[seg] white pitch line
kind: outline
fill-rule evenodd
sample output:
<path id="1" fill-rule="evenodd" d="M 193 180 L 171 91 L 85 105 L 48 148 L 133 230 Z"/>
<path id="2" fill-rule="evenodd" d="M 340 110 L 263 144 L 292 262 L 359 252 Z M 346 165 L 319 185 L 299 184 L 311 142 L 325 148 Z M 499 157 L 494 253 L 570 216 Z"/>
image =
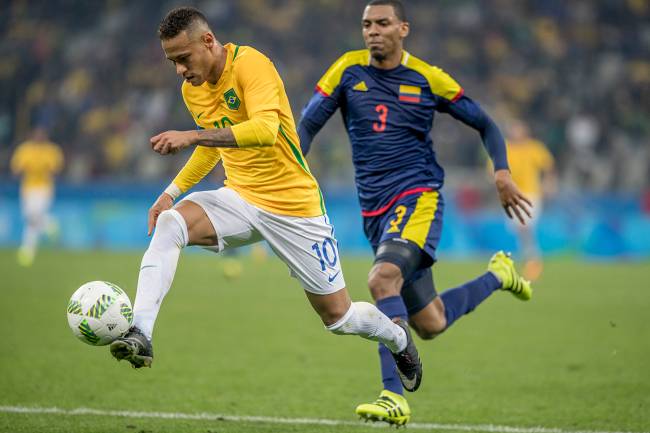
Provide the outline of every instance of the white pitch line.
<path id="1" fill-rule="evenodd" d="M 218 421 L 243 422 L 277 424 L 314 425 L 369 427 L 389 427 L 383 423 L 375 423 L 367 424 L 359 422 L 329 419 L 271 417 L 263 416 L 242 416 L 207 413 L 145 412 L 131 411 L 105 410 L 86 408 L 66 409 L 56 408 L 13 406 L 0 406 L 0 413 L 49 414 L 75 416 L 90 415 L 132 418 L 149 418 Z M 540 427 L 525 427 L 484 424 L 475 424 L 409 423 L 407 428 L 422 430 L 452 430 L 472 432 L 503 433 L 636 433 L 634 432 L 579 430 L 567 430 L 556 428 Z M 635 432 L 639 433 L 649 433 L 647 432 Z"/>

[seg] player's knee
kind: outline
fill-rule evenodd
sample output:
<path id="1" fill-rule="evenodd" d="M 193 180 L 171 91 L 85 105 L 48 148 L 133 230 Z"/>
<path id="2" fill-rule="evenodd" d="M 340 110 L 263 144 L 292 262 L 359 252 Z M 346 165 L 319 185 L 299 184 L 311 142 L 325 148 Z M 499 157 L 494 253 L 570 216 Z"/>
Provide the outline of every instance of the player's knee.
<path id="1" fill-rule="evenodd" d="M 157 226 L 158 228 L 165 225 L 171 223 L 169 222 L 175 221 L 174 212 L 178 212 L 172 209 L 162 211 L 158 216 L 157 221 Z"/>
<path id="2" fill-rule="evenodd" d="M 177 211 L 173 209 L 162 211 L 159 215 L 156 224 L 156 232 L 152 241 L 162 236 L 166 239 L 172 240 L 177 246 L 181 248 L 187 245 L 188 237 L 187 226 L 181 214 Z"/>
<path id="3" fill-rule="evenodd" d="M 372 268 L 368 277 L 368 286 L 374 299 L 377 300 L 392 296 L 396 296 L 400 294 L 400 285 L 402 281 L 401 271 L 397 266 L 390 263 L 377 263 Z"/>
<path id="4" fill-rule="evenodd" d="M 178 217 L 182 218 L 176 210 L 170 209 L 162 212 L 159 215 L 156 222 L 156 228 L 159 230 L 163 230 L 167 231 L 172 230 L 179 230 L 179 224 Z"/>
<path id="5" fill-rule="evenodd" d="M 26 223 L 31 226 L 36 227 L 40 226 L 41 221 L 41 217 L 38 215 L 28 215 L 26 218 Z"/>

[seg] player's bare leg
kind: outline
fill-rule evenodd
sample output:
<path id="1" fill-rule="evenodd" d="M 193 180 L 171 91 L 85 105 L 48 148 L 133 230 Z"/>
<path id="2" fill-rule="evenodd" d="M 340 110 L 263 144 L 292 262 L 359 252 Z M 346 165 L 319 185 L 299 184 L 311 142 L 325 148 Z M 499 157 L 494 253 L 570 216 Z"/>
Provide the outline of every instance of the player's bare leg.
<path id="1" fill-rule="evenodd" d="M 373 298 L 376 301 L 393 296 L 399 296 L 404 282 L 400 268 L 395 264 L 388 262 L 383 262 L 379 263 L 375 263 L 369 272 L 368 285 Z"/>
<path id="2" fill-rule="evenodd" d="M 360 404 L 355 411 L 362 419 L 374 421 L 382 421 L 399 426 L 404 425 L 410 420 L 411 411 L 407 401 L 402 395 L 403 391 L 401 380 L 397 380 L 395 364 L 386 347 L 380 344 L 379 350 L 384 388 L 375 402 Z M 402 272 L 398 266 L 389 262 L 382 262 L 374 264 L 369 274 L 368 285 L 378 308 L 387 316 L 405 323 L 408 319 L 404 302 L 400 295 L 404 280 L 402 276 Z"/>
<path id="3" fill-rule="evenodd" d="M 411 274 L 405 286 L 401 268 L 394 264 L 385 262 L 376 263 L 369 274 L 369 286 L 372 294 L 381 310 L 391 316 L 405 317 L 408 313 L 405 300 L 409 300 L 408 311 L 413 311 L 407 320 L 422 339 L 431 339 L 441 334 L 459 318 L 472 311 L 493 292 L 498 289 L 511 290 L 517 277 L 511 262 L 506 261 L 502 253 L 495 255 L 487 272 L 475 279 L 453 289 L 447 290 L 440 296 L 436 296 L 431 273 Z M 356 410 L 357 414 L 369 420 L 387 422 L 393 424 L 402 425 L 407 423 L 411 414 L 407 401 L 402 395 L 402 390 L 396 380 L 394 367 L 389 356 L 386 356 L 386 348 L 380 347 L 380 356 L 384 389 L 376 401 L 359 405 Z M 425 304 L 421 308 L 419 302 L 424 300 Z M 426 304 L 426 298 L 433 299 Z M 412 293 L 420 293 L 416 297 Z"/>
<path id="4" fill-rule="evenodd" d="M 126 359 L 136 368 L 151 366 L 153 360 L 152 337 L 154 324 L 163 299 L 171 287 L 181 249 L 187 245 L 215 246 L 218 240 L 216 232 L 205 212 L 199 205 L 189 201 L 181 201 L 175 209 L 169 209 L 160 213 L 157 219 L 156 229 L 149 246 L 142 259 L 134 308 L 134 326 L 126 335 L 110 344 L 111 353 L 119 360 Z"/>
<path id="5" fill-rule="evenodd" d="M 365 302 L 351 302 L 347 289 L 343 288 L 331 294 L 321 295 L 305 292 L 312 306 L 320 316 L 327 329 L 336 334 L 343 335 L 358 335 L 366 339 L 382 343 L 390 350 L 397 366 L 398 373 L 405 389 L 409 391 L 416 391 L 420 384 L 422 375 L 422 368 L 418 353 L 405 321 L 392 321 L 372 304 Z"/>
<path id="6" fill-rule="evenodd" d="M 437 297 L 421 310 L 409 317 L 409 323 L 419 337 L 425 340 L 430 340 L 441 334 L 447 328 L 447 323 L 445 315 L 445 307 L 440 297 Z"/>
<path id="7" fill-rule="evenodd" d="M 189 200 L 182 200 L 175 208 L 183 217 L 187 225 L 189 240 L 189 245 L 200 246 L 213 246 L 218 244 L 218 236 L 209 218 L 201 206 Z"/>

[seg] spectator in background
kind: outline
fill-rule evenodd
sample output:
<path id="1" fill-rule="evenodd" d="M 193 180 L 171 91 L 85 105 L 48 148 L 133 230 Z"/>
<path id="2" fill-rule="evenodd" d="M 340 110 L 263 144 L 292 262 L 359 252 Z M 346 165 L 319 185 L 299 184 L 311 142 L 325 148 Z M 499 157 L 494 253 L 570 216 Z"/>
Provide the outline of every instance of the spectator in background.
<path id="1" fill-rule="evenodd" d="M 620 1 L 524 2 L 512 0 L 431 3 L 426 0 L 409 0 L 415 27 L 436 29 L 435 35 L 411 35 L 410 48 L 425 58 L 434 58 L 442 68 L 457 71 L 459 81 L 492 111 L 507 111 L 525 119 L 558 158 L 563 191 L 640 193 L 648 186 L 643 148 L 650 141 L 650 45 L 646 42 L 650 24 L 650 2 L 639 0 Z M 150 41 L 149 31 L 157 25 L 156 17 L 164 13 L 165 3 L 148 0 L 136 2 L 74 2 L 50 0 L 47 8 L 34 8 L 31 1 L 9 0 L 0 12 L 0 50 L 3 54 L 0 75 L 0 175 L 6 175 L 10 144 L 27 134 L 31 124 L 45 125 L 54 141 L 64 143 L 67 159 L 64 175 L 67 181 L 82 182 L 109 179 L 125 182 L 163 180 L 177 171 L 182 161 L 173 157 L 161 162 L 147 154 L 147 147 L 124 144 L 147 143 L 148 131 L 166 128 L 183 129 L 192 123 L 174 94 L 177 84 L 173 75 L 148 73 L 164 67 L 157 44 Z M 273 58 L 286 82 L 286 91 L 295 108 L 308 102 L 303 90 L 322 75 L 321 65 L 344 51 L 359 48 L 356 6 L 344 0 L 302 2 L 298 0 L 198 1 L 227 38 L 248 44 L 254 38 Z M 341 126 L 328 130 L 333 145 L 316 147 L 312 169 L 326 191 L 329 186 L 349 187 L 353 176 L 343 144 L 347 140 Z M 446 144 L 437 151 L 448 166 L 471 168 L 479 163 L 472 133 L 441 122 L 436 128 Z M 295 38 L 305 34 L 318 34 L 319 38 Z M 480 169 L 475 180 L 482 180 Z"/>
<path id="2" fill-rule="evenodd" d="M 531 137 L 528 125 L 524 121 L 514 120 L 508 129 L 506 142 L 508 155 L 508 161 L 513 179 L 523 193 L 533 202 L 532 217 L 524 225 L 512 220 L 517 232 L 519 243 L 519 248 L 525 261 L 523 272 L 525 278 L 533 281 L 539 278 L 543 269 L 540 249 L 535 234 L 535 227 L 540 217 L 544 198 L 555 194 L 557 187 L 554 158 L 542 142 Z"/>
<path id="3" fill-rule="evenodd" d="M 11 169 L 14 174 L 22 177 L 21 186 L 21 206 L 24 219 L 24 228 L 22 242 L 18 252 L 18 263 L 24 266 L 30 266 L 34 260 L 40 235 L 44 232 L 51 236 L 55 235 L 58 229 L 56 223 L 48 213 L 54 196 L 54 175 L 61 171 L 63 167 L 63 154 L 59 146 L 49 140 L 47 133 L 44 129 L 39 128 L 33 131 L 32 138 L 20 144 L 16 149 L 11 160 Z"/>

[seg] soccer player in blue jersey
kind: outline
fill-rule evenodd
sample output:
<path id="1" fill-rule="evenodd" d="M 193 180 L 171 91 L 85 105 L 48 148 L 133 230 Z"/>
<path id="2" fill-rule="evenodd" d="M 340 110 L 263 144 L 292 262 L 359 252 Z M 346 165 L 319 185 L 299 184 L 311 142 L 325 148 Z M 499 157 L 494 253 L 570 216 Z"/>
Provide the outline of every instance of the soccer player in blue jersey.
<path id="1" fill-rule="evenodd" d="M 508 216 L 525 223 L 524 217 L 530 214 L 530 203 L 511 179 L 504 140 L 497 126 L 478 104 L 465 95 L 459 84 L 442 70 L 415 57 L 402 48 L 410 29 L 400 0 L 372 0 L 366 7 L 362 19 L 363 35 L 367 49 L 345 53 L 328 70 L 318 83 L 314 95 L 304 109 L 298 130 L 303 153 L 308 152 L 314 136 L 339 107 L 351 142 L 356 184 L 363 217 L 365 233 L 375 253 L 375 261 L 368 278 L 369 289 L 380 310 L 393 319 L 406 319 L 422 339 L 432 339 L 450 327 L 458 318 L 470 312 L 497 289 L 511 291 L 518 299 L 529 300 L 532 294 L 530 284 L 518 275 L 508 255 L 498 251 L 491 259 L 486 273 L 471 281 L 436 296 L 431 269 L 436 260 L 436 250 L 441 233 L 444 204 L 441 192 L 444 176 L 443 168 L 437 163 L 430 132 L 435 111 L 446 113 L 478 131 L 495 167 L 495 183 L 500 200 Z M 409 421 L 411 413 L 389 351 L 381 345 L 379 350 L 384 388 L 376 402 L 357 406 L 356 413 L 367 419 L 401 425 Z"/>

